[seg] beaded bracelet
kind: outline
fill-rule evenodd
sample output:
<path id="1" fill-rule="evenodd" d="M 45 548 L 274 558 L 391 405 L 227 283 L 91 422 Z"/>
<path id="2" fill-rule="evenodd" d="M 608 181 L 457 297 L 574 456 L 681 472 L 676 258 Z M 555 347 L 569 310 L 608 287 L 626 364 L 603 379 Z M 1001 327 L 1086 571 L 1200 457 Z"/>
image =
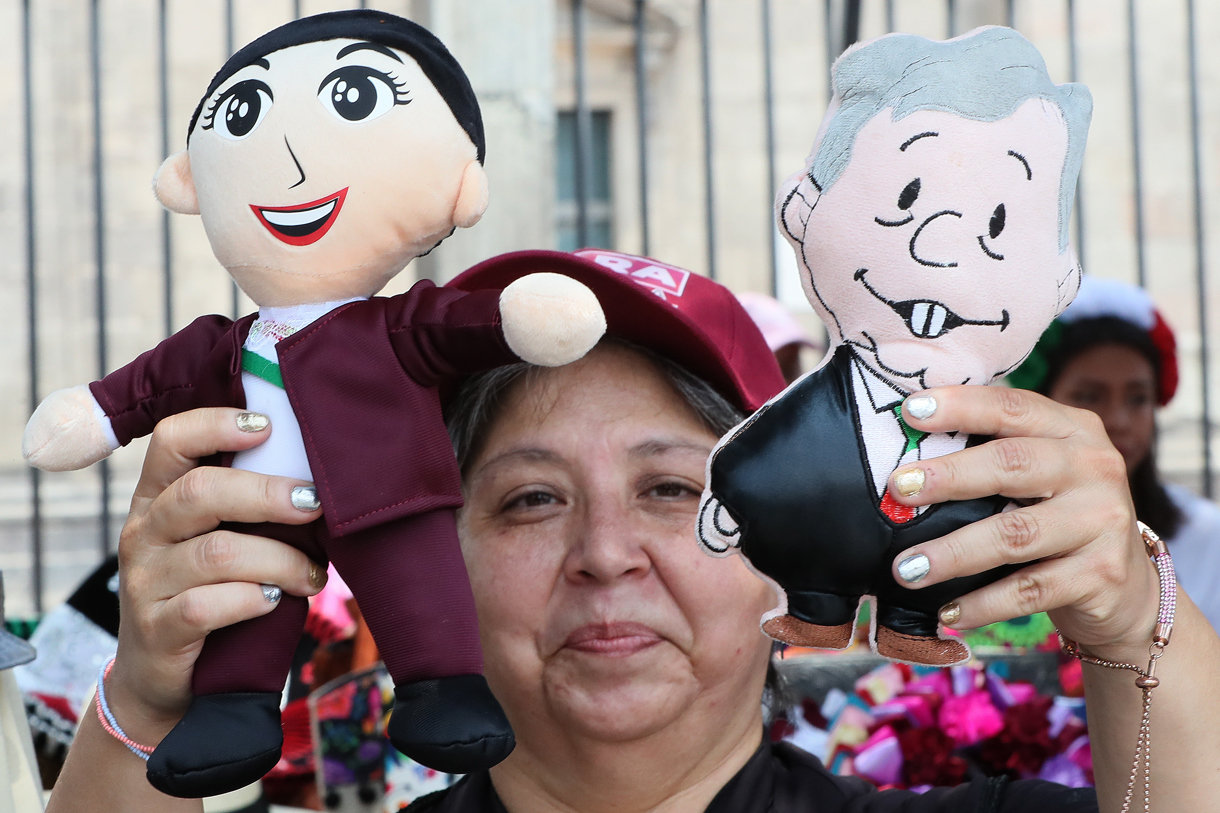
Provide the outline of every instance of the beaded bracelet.
<path id="1" fill-rule="evenodd" d="M 113 657 L 100 669 L 96 695 L 96 705 L 98 719 L 105 731 L 120 742 L 134 754 L 147 762 L 150 754 L 156 749 L 150 746 L 142 745 L 129 738 L 118 724 L 110 710 L 105 697 L 105 680 L 113 667 L 114 661 Z"/>
<path id="2" fill-rule="evenodd" d="M 1144 523 L 1137 522 L 1146 550 L 1156 569 L 1160 585 L 1158 617 L 1149 651 L 1149 661 L 1146 671 L 1135 664 L 1103 660 L 1083 653 L 1078 643 L 1059 633 L 1061 647 L 1069 655 L 1089 664 L 1137 672 L 1135 684 L 1143 693 L 1142 718 L 1128 784 L 1121 812 L 1128 813 L 1134 796 L 1136 781 L 1142 769 L 1143 786 L 1142 795 L 1144 813 L 1150 811 L 1150 781 L 1151 769 L 1150 712 L 1152 691 L 1161 682 L 1155 675 L 1156 665 L 1169 642 L 1176 612 L 1177 584 L 1173 563 L 1164 541 Z"/>

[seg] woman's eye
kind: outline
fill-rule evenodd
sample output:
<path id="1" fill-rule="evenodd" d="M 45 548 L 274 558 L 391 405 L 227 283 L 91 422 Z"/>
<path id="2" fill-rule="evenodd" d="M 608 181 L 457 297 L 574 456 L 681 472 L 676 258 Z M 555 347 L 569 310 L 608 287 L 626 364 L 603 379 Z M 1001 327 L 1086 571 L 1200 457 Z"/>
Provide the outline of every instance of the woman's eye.
<path id="1" fill-rule="evenodd" d="M 912 206 L 919 196 L 921 185 L 920 179 L 916 178 L 907 184 L 901 192 L 898 198 L 897 205 L 900 210 L 906 211 Z"/>
<path id="2" fill-rule="evenodd" d="M 544 491 L 533 491 L 516 497 L 507 504 L 506 509 L 523 508 L 535 508 L 555 504 L 559 501 L 554 495 Z"/>
<path id="3" fill-rule="evenodd" d="M 989 235 L 991 239 L 996 239 L 1003 230 L 1005 226 L 1006 214 L 1005 205 L 1001 202 L 995 209 L 990 220 L 989 227 Z"/>
<path id="4" fill-rule="evenodd" d="M 354 65 L 337 69 L 324 79 L 319 89 L 319 98 L 325 107 L 341 119 L 351 122 L 365 121 L 381 116 L 397 104 L 406 104 L 410 99 L 399 98 L 402 85 L 396 84 L 390 76 L 367 66 Z"/>
<path id="5" fill-rule="evenodd" d="M 684 483 L 676 482 L 665 482 L 653 486 L 648 489 L 647 495 L 663 499 L 677 499 L 695 495 L 696 491 Z"/>
<path id="6" fill-rule="evenodd" d="M 210 127 L 223 137 L 232 140 L 241 140 L 247 137 L 262 121 L 272 104 L 273 98 L 270 88 L 259 80 L 246 80 L 231 87 L 218 100 L 214 108 Z"/>

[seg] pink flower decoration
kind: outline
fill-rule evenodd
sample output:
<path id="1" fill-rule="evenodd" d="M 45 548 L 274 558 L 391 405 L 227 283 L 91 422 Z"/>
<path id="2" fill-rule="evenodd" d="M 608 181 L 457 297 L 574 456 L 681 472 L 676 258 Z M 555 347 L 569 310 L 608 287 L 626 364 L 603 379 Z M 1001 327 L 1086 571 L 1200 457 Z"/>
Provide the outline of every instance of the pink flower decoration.
<path id="1" fill-rule="evenodd" d="M 989 693 L 984 690 L 975 690 L 959 696 L 947 697 L 939 710 L 939 724 L 942 730 L 952 738 L 958 746 L 972 745 L 997 734 L 1003 729 L 1003 717 L 993 704 Z"/>

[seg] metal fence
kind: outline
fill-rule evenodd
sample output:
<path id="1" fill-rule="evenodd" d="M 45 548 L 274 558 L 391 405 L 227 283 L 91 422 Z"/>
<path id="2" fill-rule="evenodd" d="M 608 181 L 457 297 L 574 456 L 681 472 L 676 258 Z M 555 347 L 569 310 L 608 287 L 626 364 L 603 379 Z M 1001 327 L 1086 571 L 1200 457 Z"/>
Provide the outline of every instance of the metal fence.
<path id="1" fill-rule="evenodd" d="M 1045 51 L 1048 43 L 1066 63 L 1066 80 L 1122 86 L 1126 98 L 1100 94 L 1098 102 L 1125 109 L 1125 155 L 1086 157 L 1074 228 L 1074 242 L 1087 272 L 1094 257 L 1122 257 L 1121 268 L 1106 268 L 1105 275 L 1130 277 L 1168 296 L 1186 360 L 1182 400 L 1161 428 L 1181 450 L 1177 476 L 1212 494 L 1212 433 L 1210 410 L 1207 202 L 1219 192 L 1220 120 L 1208 121 L 1200 97 L 1199 39 L 1220 32 L 1220 15 L 1186 0 L 1061 0 L 946 0 L 921 4 L 917 21 L 907 0 L 802 0 L 815 13 L 827 56 L 863 37 L 920 24 L 919 33 L 951 37 L 980 22 L 1006 23 L 1024 31 Z M 577 243 L 589 243 L 592 118 L 589 89 L 589 14 L 625 17 L 631 40 L 635 116 L 634 178 L 638 239 L 619 248 L 650 254 L 657 242 L 656 176 L 671 155 L 660 148 L 652 122 L 664 114 L 652 102 L 657 87 L 647 65 L 653 15 L 684 8 L 690 23 L 677 34 L 693 41 L 699 81 L 701 194 L 685 216 L 702 220 L 706 274 L 722 277 L 723 228 L 729 201 L 717 196 L 723 153 L 715 114 L 719 100 L 713 77 L 727 40 L 714 34 L 717 14 L 757 14 L 758 40 L 748 44 L 732 41 L 735 54 L 747 49 L 760 67 L 767 198 L 749 205 L 766 208 L 782 176 L 777 157 L 777 16 L 792 13 L 792 0 L 690 0 L 686 3 L 639 0 L 560 0 L 555 18 L 571 24 L 556 35 L 570 42 L 575 121 L 575 197 Z M 25 348 L 9 355 L 14 407 L 4 414 L 22 422 L 49 390 L 46 319 L 63 290 L 48 290 L 46 249 L 59 239 L 47 223 L 40 145 L 52 135 L 37 131 L 40 107 L 57 101 L 39 94 L 38 38 L 56 34 L 35 28 L 40 0 L 10 0 L 0 13 L 13 21 L 14 74 L 7 91 L 22 114 L 0 156 L 9 162 L 11 183 L 0 183 L 0 239 L 11 240 L 10 306 L 0 317 L 12 321 L 10 346 Z M 79 340 L 89 346 L 88 377 L 99 377 L 127 358 L 114 350 L 113 241 L 123 239 L 107 194 L 115 151 L 107 151 L 106 123 L 112 80 L 102 59 L 107 35 L 116 31 L 131 3 L 91 1 L 58 3 L 65 13 L 83 17 L 87 52 L 78 79 L 88 90 L 81 102 L 91 139 L 89 171 L 78 187 L 90 198 L 82 226 L 91 236 L 90 257 L 78 257 L 76 279 L 88 278 L 88 292 L 73 289 L 69 296 L 91 298 L 92 313 Z M 65 519 L 46 515 L 48 477 L 35 470 L 22 471 L 14 451 L 2 459 L 11 471 L 7 516 L 0 520 L 0 567 L 28 574 L 28 601 L 15 609 L 39 614 L 64 588 L 47 589 L 49 533 L 77 553 L 58 578 L 77 576 L 115 547 L 114 470 L 108 461 L 95 466 L 95 486 L 83 489 L 96 514 Z M 141 12 L 156 68 L 149 106 L 161 157 L 174 151 L 179 113 L 195 99 L 191 92 L 176 96 L 167 49 L 170 21 L 185 5 L 162 0 Z M 177 266 L 175 240 L 180 239 L 167 212 L 150 210 L 140 216 L 156 221 L 161 333 L 167 335 L 206 306 L 238 313 L 243 305 L 234 287 L 223 302 L 198 302 L 188 289 L 189 272 Z M 1126 220 L 1119 227 L 1091 210 L 1110 206 L 1109 195 L 1089 196 L 1094 180 L 1103 188 L 1116 173 L 1127 179 Z M 1182 131 L 1166 137 L 1162 115 L 1150 116 L 1143 106 L 1150 87 L 1179 100 L 1185 113 Z M 770 289 L 778 294 L 785 267 L 770 220 L 757 245 L 765 247 Z M 235 0 L 214 3 L 226 55 L 251 37 L 237 35 Z M 1170 71 L 1151 57 L 1146 37 L 1155 37 L 1156 54 L 1185 52 L 1181 71 Z M 1154 164 L 1160 178 L 1172 164 L 1175 183 L 1148 189 L 1148 167 Z M 1166 197 L 1187 217 L 1163 224 Z M 324 10 L 295 0 L 289 6 L 292 16 Z M 204 76 L 221 63 L 217 55 L 195 73 Z M 826 84 L 826 72 L 800 80 Z M 698 267 L 677 255 L 667 260 Z M 21 592 L 10 577 L 10 594 Z M 1199 34 L 1201 12 L 1208 28 Z"/>

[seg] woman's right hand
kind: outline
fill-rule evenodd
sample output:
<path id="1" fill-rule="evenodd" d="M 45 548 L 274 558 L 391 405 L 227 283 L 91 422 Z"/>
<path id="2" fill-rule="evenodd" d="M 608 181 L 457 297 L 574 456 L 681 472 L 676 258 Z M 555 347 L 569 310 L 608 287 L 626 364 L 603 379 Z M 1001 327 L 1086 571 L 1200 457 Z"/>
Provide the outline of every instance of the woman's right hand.
<path id="1" fill-rule="evenodd" d="M 190 702 L 192 669 L 209 631 L 271 612 L 277 604 L 266 599 L 262 585 L 275 585 L 292 595 L 315 595 L 325 583 L 325 569 L 312 564 L 303 553 L 281 542 L 217 529 L 221 522 L 304 524 L 320 517 L 321 510 L 305 511 L 292 506 L 291 490 L 308 482 L 238 470 L 198 465 L 200 459 L 222 451 L 240 451 L 262 444 L 272 430 L 264 416 L 229 408 L 209 408 L 184 413 L 162 420 L 154 431 L 119 544 L 121 614 L 117 657 L 107 684 L 108 701 L 133 740 L 154 746 L 182 716 Z"/>

